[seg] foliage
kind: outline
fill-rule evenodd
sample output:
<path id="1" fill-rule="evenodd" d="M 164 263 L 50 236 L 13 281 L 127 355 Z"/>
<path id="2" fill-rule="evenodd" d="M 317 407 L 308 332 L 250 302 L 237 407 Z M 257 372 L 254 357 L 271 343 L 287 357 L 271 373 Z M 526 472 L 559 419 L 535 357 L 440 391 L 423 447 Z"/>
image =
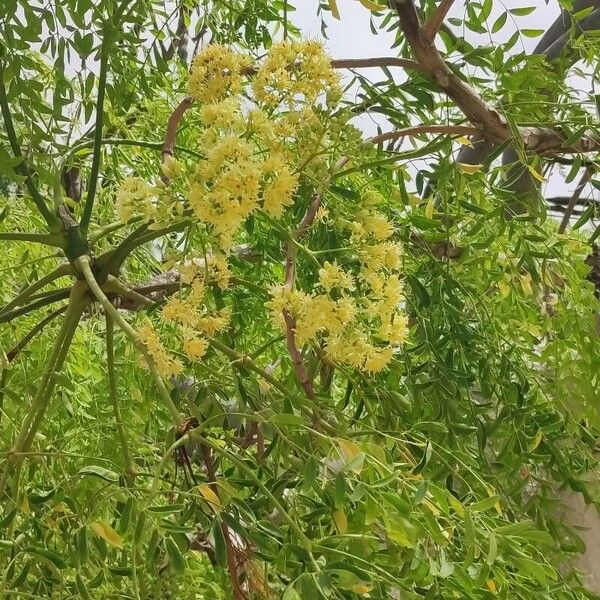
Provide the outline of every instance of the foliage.
<path id="1" fill-rule="evenodd" d="M 361 0 L 374 31 L 396 31 L 400 57 L 374 59 L 387 79 L 374 85 L 359 70 L 370 62 L 329 60 L 319 42 L 299 39 L 288 2 L 131 2 L 67 0 L 53 4 L 10 0 L 1 9 L 0 93 L 3 178 L 0 334 L 2 457 L 0 533 L 1 592 L 15 597 L 250 598 L 583 598 L 594 597 L 562 563 L 585 549 L 574 530 L 556 516 L 557 490 L 568 487 L 599 506 L 594 481 L 599 372 L 597 291 L 588 277 L 594 207 L 590 205 L 566 234 L 546 213 L 539 185 L 557 162 L 571 162 L 569 178 L 595 176 L 589 153 L 598 149 L 593 114 L 564 77 L 573 63 L 598 64 L 595 8 L 567 7 L 581 27 L 564 27 L 561 53 L 554 57 L 550 38 L 532 56 L 514 50 L 520 35 L 533 38 L 544 32 L 519 30 L 505 43 L 474 48 L 459 33 L 462 27 L 494 36 L 526 7 L 490 18 L 496 2 L 468 3 L 463 19 L 444 18 L 452 2 L 392 2 L 394 9 Z M 365 141 L 352 120 L 365 110 L 384 114 L 392 130 Z M 332 0 L 320 7 L 324 23 L 344 13 Z M 469 81 L 450 59 L 479 69 Z M 401 85 L 389 70 L 399 65 L 409 71 Z M 187 57 L 194 44 L 200 48 L 186 73 Z M 444 60 L 428 42 L 437 35 Z M 353 79 L 341 79 L 338 70 L 349 66 Z"/>

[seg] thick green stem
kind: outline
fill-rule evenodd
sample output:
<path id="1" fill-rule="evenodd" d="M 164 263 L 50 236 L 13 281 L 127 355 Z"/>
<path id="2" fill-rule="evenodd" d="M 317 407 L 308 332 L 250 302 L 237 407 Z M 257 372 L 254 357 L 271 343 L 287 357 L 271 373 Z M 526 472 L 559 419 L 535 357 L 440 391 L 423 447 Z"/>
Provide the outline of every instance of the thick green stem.
<path id="1" fill-rule="evenodd" d="M 14 489 L 18 492 L 18 485 L 20 468 L 23 458 L 22 453 L 28 451 L 39 428 L 56 383 L 55 372 L 62 368 L 63 364 L 82 313 L 87 303 L 84 293 L 84 286 L 76 284 L 73 289 L 69 306 L 41 380 L 26 417 L 14 443 L 3 474 L 0 480 L 0 497 L 4 493 L 7 481 L 13 466 L 16 466 Z"/>
<path id="2" fill-rule="evenodd" d="M 0 110 L 3 118 L 5 130 L 15 158 L 21 159 L 21 161 L 15 168 L 16 172 L 22 175 L 25 179 L 25 183 L 32 200 L 40 213 L 46 222 L 50 231 L 56 234 L 60 229 L 60 224 L 57 218 L 51 211 L 45 200 L 37 188 L 22 152 L 14 126 L 6 89 L 5 76 L 3 58 L 0 62 Z"/>
<path id="3" fill-rule="evenodd" d="M 64 239 L 59 234 L 41 234 L 22 232 L 0 232 L 0 240 L 13 241 L 25 241 L 42 244 L 53 247 L 64 248 Z"/>
<path id="4" fill-rule="evenodd" d="M 96 106 L 96 113 L 94 143 L 92 163 L 87 196 L 80 223 L 80 228 L 84 237 L 86 237 L 92 214 L 95 198 L 101 162 L 102 150 L 102 140 L 104 117 L 104 107 L 108 70 L 109 52 L 113 35 L 112 25 L 107 24 L 105 29 L 101 47 L 100 66 L 98 89 L 98 96 Z"/>
<path id="5" fill-rule="evenodd" d="M 125 260 L 131 253 L 137 247 L 171 233 L 180 231 L 190 224 L 190 220 L 186 219 L 161 229 L 147 231 L 148 224 L 142 226 L 126 239 L 114 250 L 98 257 L 98 263 L 101 267 L 101 273 L 104 275 L 111 274 L 116 275 Z"/>
<path id="6" fill-rule="evenodd" d="M 129 288 L 117 278 L 111 275 L 108 275 L 106 283 L 103 287 L 104 291 L 114 293 L 130 300 L 142 306 L 150 307 L 156 303 L 153 300 Z"/>
<path id="7" fill-rule="evenodd" d="M 43 277 L 26 288 L 11 301 L 0 310 L 0 315 L 2 315 L 30 299 L 33 294 L 47 285 L 62 277 L 73 273 L 72 267 L 68 264 L 63 264 L 58 267 Z"/>
<path id="8" fill-rule="evenodd" d="M 116 322 L 143 357 L 156 383 L 160 395 L 167 406 L 173 419 L 177 424 L 181 422 L 182 418 L 169 393 L 153 359 L 149 353 L 145 345 L 131 325 L 127 322 L 113 305 L 104 293 L 97 282 L 91 269 L 89 257 L 84 255 L 76 259 L 75 263 L 80 269 L 93 294 L 100 303 L 108 315 Z"/>
<path id="9" fill-rule="evenodd" d="M 125 430 L 123 424 L 122 416 L 118 399 L 117 381 L 116 376 L 114 356 L 114 323 L 112 317 L 106 315 L 106 339 L 107 361 L 107 371 L 109 386 L 109 392 L 110 400 L 112 405 L 118 434 L 120 439 L 126 475 L 129 481 L 132 482 L 135 476 L 135 470 Z"/>
<path id="10" fill-rule="evenodd" d="M 58 290 L 20 307 L 0 314 L 0 323 L 4 323 L 9 322 L 18 317 L 43 307 L 65 299 L 69 297 L 71 291 L 67 290 Z"/>

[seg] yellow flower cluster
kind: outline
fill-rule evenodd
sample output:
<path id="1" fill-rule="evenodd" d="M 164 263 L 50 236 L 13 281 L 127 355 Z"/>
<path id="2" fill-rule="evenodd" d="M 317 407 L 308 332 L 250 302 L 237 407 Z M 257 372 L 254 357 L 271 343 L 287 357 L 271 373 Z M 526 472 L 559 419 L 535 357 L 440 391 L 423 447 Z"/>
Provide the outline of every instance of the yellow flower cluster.
<path id="1" fill-rule="evenodd" d="M 199 109 L 199 117 L 204 129 L 199 142 L 205 157 L 197 166 L 190 185 L 189 200 L 196 216 L 207 225 L 214 236 L 218 247 L 228 251 L 241 225 L 259 207 L 273 218 L 282 218 L 286 208 L 292 206 L 299 183 L 298 164 L 305 164 L 310 157 L 316 157 L 327 142 L 325 134 L 327 122 L 318 116 L 317 97 L 324 92 L 339 88 L 338 78 L 320 44 L 313 42 L 295 42 L 285 41 L 272 47 L 264 62 L 252 76 L 252 95 L 243 106 L 239 96 L 244 86 L 244 74 L 250 74 L 249 59 L 222 46 L 210 45 L 194 59 L 188 90 L 190 95 L 203 102 Z M 286 100 L 287 110 L 274 110 L 281 100 Z M 272 100 L 277 89 L 277 103 Z"/>
<path id="2" fill-rule="evenodd" d="M 210 44 L 193 60 L 191 72 L 188 84 L 188 95 L 202 102 L 214 102 L 231 95 L 236 95 L 241 92 L 243 85 L 243 72 L 250 64 L 249 57 L 235 52 L 225 46 L 217 44 Z"/>
<path id="3" fill-rule="evenodd" d="M 408 322 L 403 307 L 404 301 L 401 277 L 402 251 L 400 243 L 391 239 L 394 233 L 393 225 L 378 207 L 384 198 L 375 193 L 366 194 L 361 204 L 340 207 L 340 217 L 333 217 L 332 224 L 349 235 L 348 242 L 357 260 L 351 262 L 351 269 L 334 262 L 324 262 L 318 272 L 318 281 L 312 293 L 279 285 L 271 289 L 271 299 L 267 305 L 279 327 L 285 327 L 281 314 L 286 309 L 295 319 L 295 337 L 298 345 L 316 343 L 323 347 L 329 360 L 368 372 L 379 372 L 388 365 L 397 349 L 405 342 L 408 332 Z"/>
<path id="4" fill-rule="evenodd" d="M 157 190 L 153 188 L 140 178 L 134 177 L 127 177 L 121 183 L 116 192 L 116 209 L 118 218 L 124 222 L 129 221 L 133 216 L 140 215 L 144 215 L 151 219 L 154 209 L 153 199 L 157 197 Z"/>
<path id="5" fill-rule="evenodd" d="M 181 373 L 183 366 L 179 360 L 175 359 L 167 352 L 162 343 L 158 334 L 152 325 L 150 321 L 146 321 L 142 326 L 138 328 L 138 334 L 141 340 L 145 345 L 148 353 L 155 364 L 157 369 L 162 376 L 166 378 L 172 377 Z"/>
<path id="6" fill-rule="evenodd" d="M 322 45 L 315 41 L 291 41 L 287 40 L 273 46 L 266 59 L 253 79 L 253 90 L 256 98 L 260 103 L 273 108 L 279 106 L 282 102 L 293 103 L 299 97 L 310 103 L 315 102 L 320 94 L 326 89 L 335 99 L 340 97 L 339 80 L 332 68 L 330 59 L 324 54 Z"/>

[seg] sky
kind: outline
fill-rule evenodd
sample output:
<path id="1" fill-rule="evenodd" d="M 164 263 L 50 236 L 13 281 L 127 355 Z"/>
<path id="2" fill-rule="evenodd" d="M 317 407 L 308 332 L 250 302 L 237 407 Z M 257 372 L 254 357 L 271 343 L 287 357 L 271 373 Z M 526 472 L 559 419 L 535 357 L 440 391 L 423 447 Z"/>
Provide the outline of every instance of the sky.
<path id="1" fill-rule="evenodd" d="M 334 58 L 357 58 L 381 56 L 395 56 L 392 48 L 393 36 L 384 32 L 374 36 L 369 25 L 371 13 L 356 0 L 336 0 L 340 13 L 340 20 L 334 19 L 330 13 L 325 12 L 328 39 L 324 41 L 329 54 Z M 516 17 L 510 14 L 506 24 L 500 32 L 493 34 L 494 41 L 499 42 L 506 41 L 518 29 L 547 29 L 560 13 L 558 0 L 549 0 L 547 4 L 545 0 L 505 0 L 501 2 L 496 0 L 491 14 L 487 21 L 490 28 L 502 12 L 510 8 L 536 7 L 529 15 Z M 319 0 L 292 0 L 292 4 L 296 6 L 296 10 L 288 16 L 301 30 L 305 37 L 322 39 L 321 28 L 321 17 L 317 15 Z M 550 177 L 544 191 L 545 196 L 566 196 L 576 187 L 577 181 L 568 185 L 564 181 L 565 172 L 557 168 Z M 356 123 L 368 136 L 376 131 L 377 124 L 381 125 L 385 132 L 385 119 L 376 120 L 371 116 Z M 466 29 L 463 34 L 467 41 L 476 46 L 489 44 L 492 38 L 487 34 L 478 34 Z M 515 51 L 532 51 L 539 38 L 522 37 L 515 47 Z M 448 16 L 463 17 L 465 10 L 465 1 L 456 0 Z M 575 77 L 571 80 L 577 87 L 587 91 L 590 86 L 590 81 L 580 77 Z M 382 78 L 382 73 L 379 69 L 361 70 L 375 80 Z M 582 197 L 592 193 L 590 188 L 586 188 Z M 400 82 L 405 75 L 397 69 Z"/>

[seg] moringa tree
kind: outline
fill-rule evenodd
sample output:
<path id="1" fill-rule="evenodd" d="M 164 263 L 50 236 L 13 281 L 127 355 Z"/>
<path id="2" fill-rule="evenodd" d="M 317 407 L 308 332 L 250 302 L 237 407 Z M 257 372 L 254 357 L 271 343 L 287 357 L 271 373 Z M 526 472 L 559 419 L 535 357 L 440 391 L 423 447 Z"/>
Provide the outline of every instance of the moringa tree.
<path id="1" fill-rule="evenodd" d="M 596 238 L 594 202 L 582 202 L 586 183 L 594 181 L 599 141 L 594 97 L 583 99 L 567 78 L 573 68 L 597 69 L 599 2 L 564 2 L 562 15 L 548 31 L 517 28 L 507 42 L 494 42 L 500 32 L 536 7 L 520 7 L 496 13 L 493 0 L 467 3 L 463 19 L 447 18 L 453 1 L 392 0 L 389 6 L 361 0 L 374 30 L 396 31 L 397 49 L 387 57 L 329 59 L 318 41 L 300 39 L 289 2 L 64 0 L 53 3 L 7 0 L 1 10 L 0 99 L 4 188 L 0 299 L 2 458 L 0 479 L 1 593 L 8 597 L 201 598 L 208 593 L 236 598 L 524 598 L 592 598 L 578 574 L 557 567 L 584 548 L 575 531 L 555 515 L 557 488 L 570 488 L 595 505 L 598 497 L 588 475 L 596 469 L 595 401 L 599 398 L 598 301 L 588 276 Z M 551 169 L 566 165 L 568 181 L 583 177 L 559 224 L 547 218 L 540 186 Z M 386 116 L 390 129 L 366 140 L 352 119 L 375 111 Z M 462 28 L 490 34 L 490 46 L 472 47 L 460 33 Z M 534 55 L 518 52 L 521 36 L 541 38 Z M 362 73 L 365 67 L 380 67 L 387 79 L 374 85 Z M 320 7 L 324 21 L 341 16 L 334 0 Z M 408 74 L 400 84 L 391 72 L 399 68 Z M 418 158 L 429 162 L 425 169 L 410 166 Z"/>

